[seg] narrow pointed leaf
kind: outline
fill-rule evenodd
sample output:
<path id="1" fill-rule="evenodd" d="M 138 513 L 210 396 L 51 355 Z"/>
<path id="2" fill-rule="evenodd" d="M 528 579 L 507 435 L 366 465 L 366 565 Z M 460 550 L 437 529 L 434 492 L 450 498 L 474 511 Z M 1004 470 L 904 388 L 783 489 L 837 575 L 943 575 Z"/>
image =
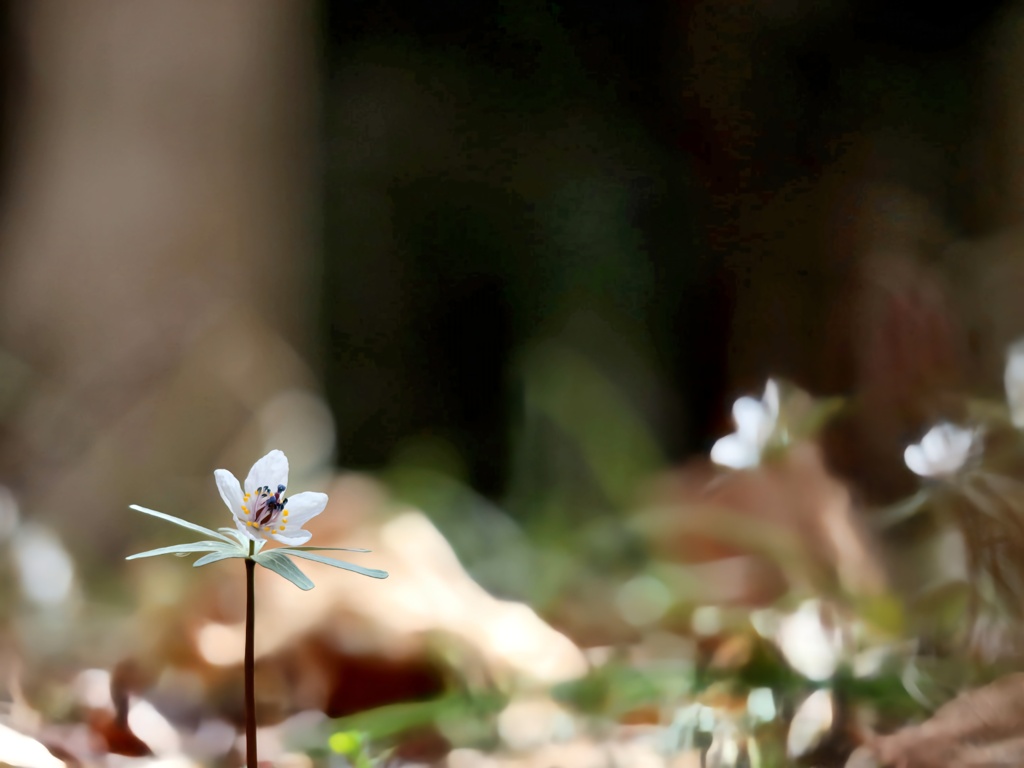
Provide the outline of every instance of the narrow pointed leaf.
<path id="1" fill-rule="evenodd" d="M 220 533 L 196 524 L 161 512 L 135 505 L 130 505 L 131 509 L 165 520 L 183 527 L 232 544 L 232 540 Z"/>
<path id="2" fill-rule="evenodd" d="M 186 555 L 190 553 L 206 551 L 216 551 L 226 549 L 236 549 L 234 545 L 216 541 L 203 541 L 199 542 L 182 544 L 164 547 L 147 551 L 129 556 L 125 559 L 131 560 L 168 554 Z"/>
<path id="3" fill-rule="evenodd" d="M 237 558 L 244 559 L 247 557 L 247 553 L 239 550 L 238 548 L 232 548 L 228 550 L 212 552 L 198 559 L 193 563 L 193 567 L 200 567 L 215 562 L 226 559 Z"/>
<path id="4" fill-rule="evenodd" d="M 316 585 L 280 550 L 276 549 L 258 554 L 253 558 L 256 562 L 282 576 L 303 590 L 310 590 Z"/>
<path id="5" fill-rule="evenodd" d="M 294 547 L 287 547 L 288 550 L 293 551 L 343 551 L 361 553 L 370 553 L 372 550 L 364 548 L 326 547 L 298 546 Z"/>
<path id="6" fill-rule="evenodd" d="M 216 529 L 221 533 L 242 543 L 242 538 L 244 535 L 236 528 L 221 527 L 221 528 Z"/>
<path id="7" fill-rule="evenodd" d="M 254 551 L 259 552 L 265 544 L 266 540 L 254 540 L 250 538 L 236 528 L 219 528 L 218 530 L 226 535 L 233 537 L 247 552 L 251 543 L 255 543 Z"/>
<path id="8" fill-rule="evenodd" d="M 932 495 L 928 488 L 919 491 L 910 497 L 894 504 L 880 511 L 872 521 L 873 525 L 882 530 L 893 527 L 909 519 L 924 510 Z"/>
<path id="9" fill-rule="evenodd" d="M 372 578 L 383 579 L 388 578 L 388 571 L 367 568 L 343 561 L 315 554 L 294 548 L 280 548 L 272 551 L 279 553 L 302 558 L 361 574 Z"/>

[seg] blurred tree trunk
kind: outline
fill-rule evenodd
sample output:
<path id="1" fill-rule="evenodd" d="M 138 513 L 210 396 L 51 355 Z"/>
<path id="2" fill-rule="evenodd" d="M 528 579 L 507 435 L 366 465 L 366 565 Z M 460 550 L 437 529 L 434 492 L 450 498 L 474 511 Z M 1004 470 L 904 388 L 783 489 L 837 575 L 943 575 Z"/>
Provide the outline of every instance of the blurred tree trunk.
<path id="1" fill-rule="evenodd" d="M 14 127 L 7 201 L 0 223 L 0 389 L 4 416 L 0 447 L 1 477 L 17 491 L 27 512 L 61 526 L 84 552 L 106 539 L 115 551 L 138 525 L 126 503 L 160 504 L 201 500 L 200 520 L 219 504 L 209 475 L 216 457 L 237 445 L 242 462 L 258 455 L 264 437 L 246 427 L 254 411 L 274 393 L 310 378 L 300 359 L 311 336 L 313 172 L 315 68 L 311 3 L 264 0 L 165 2 L 158 0 L 42 0 L 20 6 L 12 24 L 24 41 L 24 107 Z"/>

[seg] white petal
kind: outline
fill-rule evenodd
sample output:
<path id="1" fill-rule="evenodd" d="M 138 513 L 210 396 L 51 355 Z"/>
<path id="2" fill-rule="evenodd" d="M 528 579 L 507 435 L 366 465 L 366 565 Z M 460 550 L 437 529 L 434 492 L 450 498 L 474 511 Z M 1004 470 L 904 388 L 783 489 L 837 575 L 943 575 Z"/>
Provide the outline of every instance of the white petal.
<path id="1" fill-rule="evenodd" d="M 1009 347 L 1007 363 L 1004 374 L 1004 382 L 1007 400 L 1010 410 L 1012 423 L 1019 428 L 1024 426 L 1024 339 L 1020 339 Z"/>
<path id="2" fill-rule="evenodd" d="M 962 468 L 966 460 L 966 455 L 962 454 L 951 453 L 944 457 L 942 461 L 934 462 L 932 465 L 933 474 L 938 475 L 947 475 L 954 474 Z"/>
<path id="3" fill-rule="evenodd" d="M 810 694 L 797 709 L 792 719 L 787 736 L 787 755 L 791 758 L 803 757 L 815 747 L 819 745 L 832 728 L 834 720 L 834 710 L 832 692 L 826 688 L 821 688 Z"/>
<path id="4" fill-rule="evenodd" d="M 244 487 L 246 493 L 251 493 L 257 488 L 265 486 L 270 487 L 273 493 L 279 485 L 287 486 L 289 467 L 287 458 L 284 453 L 279 450 L 272 450 L 254 464 L 246 479 Z"/>
<path id="5" fill-rule="evenodd" d="M 920 442 L 920 444 L 925 456 L 930 463 L 936 463 L 945 461 L 950 449 L 950 435 L 944 423 L 933 427 L 924 435 Z"/>
<path id="6" fill-rule="evenodd" d="M 766 413 L 773 424 L 777 422 L 780 412 L 780 393 L 778 383 L 773 379 L 768 379 L 762 400 Z"/>
<path id="7" fill-rule="evenodd" d="M 241 532 L 249 539 L 257 541 L 261 538 L 255 530 L 249 526 L 241 519 L 236 517 L 235 522 L 237 528 Z"/>
<path id="8" fill-rule="evenodd" d="M 836 631 L 826 626 L 819 607 L 811 601 L 806 603 L 797 611 L 784 619 L 776 639 L 779 647 L 789 664 L 804 676 L 812 680 L 821 681 L 831 678 L 834 674 L 840 660 L 841 642 Z"/>
<path id="9" fill-rule="evenodd" d="M 975 437 L 974 430 L 961 428 L 948 422 L 944 422 L 930 429 L 922 439 L 920 445 L 932 475 L 950 474 L 959 470 L 968 459 Z"/>
<path id="10" fill-rule="evenodd" d="M 299 529 L 300 530 L 290 531 L 286 530 L 283 534 L 271 534 L 272 538 L 288 546 L 298 546 L 306 543 L 312 536 L 311 532 Z"/>
<path id="11" fill-rule="evenodd" d="M 732 434 L 719 439 L 712 448 L 710 456 L 712 461 L 717 464 L 735 469 L 743 469 L 756 466 L 760 460 L 760 453 L 758 447 L 747 441 L 737 434 Z"/>
<path id="12" fill-rule="evenodd" d="M 759 400 L 749 397 L 742 397 L 735 401 L 732 411 L 734 421 L 737 427 L 736 434 L 751 444 L 758 445 L 762 442 L 762 435 L 768 436 L 774 424 L 763 403 Z"/>
<path id="13" fill-rule="evenodd" d="M 951 425 L 951 430 L 948 434 L 949 453 L 951 460 L 955 460 L 958 466 L 963 464 L 969 456 L 977 434 L 974 430 L 964 429 Z"/>
<path id="14" fill-rule="evenodd" d="M 322 493 L 308 492 L 303 492 L 289 498 L 287 506 L 289 527 L 299 528 L 324 510 L 328 501 L 328 496 Z"/>
<path id="15" fill-rule="evenodd" d="M 933 472 L 931 465 L 927 459 L 920 445 L 915 444 L 907 447 L 904 453 L 904 460 L 907 467 L 913 472 L 919 476 L 924 477 L 928 477 L 932 476 Z"/>
<path id="16" fill-rule="evenodd" d="M 217 486 L 221 496 L 224 502 L 235 517 L 238 518 L 242 516 L 243 494 L 238 481 L 230 471 L 222 469 L 217 469 L 214 473 Z"/>

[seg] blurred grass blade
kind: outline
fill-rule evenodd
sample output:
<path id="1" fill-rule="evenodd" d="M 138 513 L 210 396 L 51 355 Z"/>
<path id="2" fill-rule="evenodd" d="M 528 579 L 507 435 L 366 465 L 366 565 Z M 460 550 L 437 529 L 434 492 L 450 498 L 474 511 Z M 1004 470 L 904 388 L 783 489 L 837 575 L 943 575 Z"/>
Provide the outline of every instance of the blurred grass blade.
<path id="1" fill-rule="evenodd" d="M 609 377 L 585 356 L 563 346 L 549 343 L 541 345 L 529 353 L 523 365 L 526 404 L 529 409 L 548 418 L 580 451 L 597 485 L 608 499 L 620 505 L 628 504 L 632 499 L 637 483 L 666 466 L 666 460 L 643 416 Z"/>
<path id="2" fill-rule="evenodd" d="M 879 513 L 872 521 L 875 527 L 884 530 L 896 526 L 920 513 L 925 507 L 931 496 L 929 489 L 925 488 L 920 490 L 909 498 L 884 508 Z"/>
<path id="3" fill-rule="evenodd" d="M 806 413 L 801 414 L 795 425 L 795 433 L 798 438 L 814 437 L 831 421 L 848 407 L 848 398 L 835 396 L 814 400 Z"/>
<path id="4" fill-rule="evenodd" d="M 443 718 L 467 720 L 474 717 L 484 717 L 496 714 L 507 704 L 507 698 L 499 694 L 483 694 L 469 697 L 462 693 L 453 693 L 429 701 L 409 702 L 387 705 L 344 717 L 332 722 L 339 732 L 356 731 L 367 734 L 371 740 L 385 739 L 432 724 Z"/>
<path id="5" fill-rule="evenodd" d="M 973 504 L 974 508 L 999 524 L 1004 534 L 1012 531 L 1017 541 L 1024 541 L 1024 525 L 1012 501 L 1007 499 L 998 491 L 993 491 L 989 488 L 976 488 L 969 481 L 960 485 L 961 493 Z"/>

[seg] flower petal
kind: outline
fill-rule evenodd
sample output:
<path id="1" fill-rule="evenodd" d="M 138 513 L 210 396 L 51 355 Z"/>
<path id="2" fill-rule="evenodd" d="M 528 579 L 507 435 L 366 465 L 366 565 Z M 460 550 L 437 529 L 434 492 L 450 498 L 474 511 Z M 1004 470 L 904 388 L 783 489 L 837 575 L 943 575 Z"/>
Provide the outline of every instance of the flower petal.
<path id="1" fill-rule="evenodd" d="M 1004 382 L 1012 423 L 1019 428 L 1024 427 L 1024 339 L 1019 339 L 1008 348 L 1008 358 L 1004 374 Z"/>
<path id="2" fill-rule="evenodd" d="M 731 434 L 719 439 L 712 448 L 710 456 L 712 461 L 717 464 L 735 469 L 744 469 L 756 466 L 761 458 L 757 447 L 736 434 Z"/>
<path id="3" fill-rule="evenodd" d="M 769 418 L 773 424 L 777 421 L 780 414 L 780 393 L 778 383 L 773 379 L 769 378 L 766 384 L 765 390 L 762 398 L 762 402 Z"/>
<path id="4" fill-rule="evenodd" d="M 960 470 L 969 458 L 977 434 L 975 430 L 963 428 L 948 422 L 942 422 L 929 430 L 922 439 L 919 445 L 922 455 L 929 468 L 929 475 L 933 476 L 951 474 Z"/>
<path id="5" fill-rule="evenodd" d="M 279 450 L 272 450 L 254 464 L 245 481 L 244 488 L 246 493 L 251 493 L 258 487 L 267 486 L 276 491 L 278 485 L 287 486 L 289 469 L 288 460 L 284 453 Z"/>
<path id="6" fill-rule="evenodd" d="M 310 540 L 312 536 L 311 532 L 302 529 L 297 527 L 291 530 L 286 529 L 284 533 L 278 534 L 270 534 L 272 538 L 283 544 L 290 546 L 296 546 L 301 545 Z"/>
<path id="7" fill-rule="evenodd" d="M 774 420 L 761 401 L 748 396 L 744 396 L 735 401 L 732 410 L 733 419 L 736 425 L 736 434 L 746 441 L 758 446 L 769 435 L 774 425 Z"/>
<path id="8" fill-rule="evenodd" d="M 223 469 L 217 469 L 214 473 L 217 486 L 221 496 L 225 504 L 236 518 L 241 517 L 241 508 L 243 504 L 243 496 L 240 484 L 237 479 L 230 471 Z"/>
<path id="9" fill-rule="evenodd" d="M 953 430 L 948 437 L 951 453 L 956 457 L 960 464 L 965 463 L 970 454 L 978 434 L 976 430 L 959 428 L 954 425 Z"/>
<path id="10" fill-rule="evenodd" d="M 309 520 L 323 512 L 328 502 L 328 496 L 322 493 L 312 492 L 303 492 L 290 497 L 286 506 L 288 513 L 288 527 L 301 527 Z"/>
<path id="11" fill-rule="evenodd" d="M 257 542 L 261 540 L 255 530 L 247 525 L 244 520 L 236 517 L 235 522 L 237 528 L 246 538 Z"/>
<path id="12" fill-rule="evenodd" d="M 944 423 L 931 428 L 921 439 L 920 444 L 925 456 L 930 463 L 940 463 L 945 461 L 950 452 L 950 441 L 951 433 L 948 429 L 952 426 Z"/>
<path id="13" fill-rule="evenodd" d="M 930 477 L 933 473 L 932 467 L 925 455 L 924 451 L 920 445 L 914 444 L 906 448 L 904 454 L 904 460 L 907 467 L 913 472 L 919 476 L 924 477 Z"/>

